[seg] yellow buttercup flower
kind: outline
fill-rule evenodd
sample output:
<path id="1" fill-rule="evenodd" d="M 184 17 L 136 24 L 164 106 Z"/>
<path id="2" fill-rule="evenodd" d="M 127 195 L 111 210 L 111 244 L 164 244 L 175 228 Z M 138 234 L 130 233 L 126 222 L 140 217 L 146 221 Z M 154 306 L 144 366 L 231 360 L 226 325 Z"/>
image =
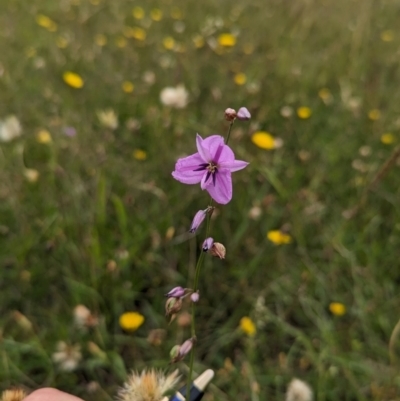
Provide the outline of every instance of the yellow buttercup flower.
<path id="1" fill-rule="evenodd" d="M 368 112 L 368 117 L 371 121 L 375 121 L 380 119 L 381 115 L 381 114 L 380 110 L 376 109 L 373 109 Z"/>
<path id="2" fill-rule="evenodd" d="M 103 34 L 97 34 L 95 37 L 95 41 L 96 45 L 100 46 L 101 47 L 106 45 L 107 41 L 107 37 Z"/>
<path id="3" fill-rule="evenodd" d="M 135 149 L 133 152 L 133 157 L 137 160 L 142 161 L 147 159 L 147 153 L 144 151 L 140 149 Z"/>
<path id="4" fill-rule="evenodd" d="M 80 75 L 70 71 L 66 71 L 65 73 L 64 71 L 63 78 L 64 82 L 71 87 L 77 89 L 81 88 L 84 86 L 84 82 Z"/>
<path id="5" fill-rule="evenodd" d="M 342 316 L 346 314 L 346 306 L 342 303 L 337 302 L 333 302 L 329 304 L 329 309 L 332 314 L 336 316 Z"/>
<path id="6" fill-rule="evenodd" d="M 138 329 L 144 322 L 145 319 L 144 316 L 139 313 L 135 312 L 125 312 L 120 316 L 119 321 L 120 327 L 125 330 L 130 331 L 134 331 Z"/>
<path id="7" fill-rule="evenodd" d="M 396 140 L 395 136 L 391 133 L 386 133 L 382 135 L 380 139 L 383 144 L 388 145 L 389 145 L 395 142 Z"/>
<path id="8" fill-rule="evenodd" d="M 115 40 L 115 43 L 117 47 L 122 48 L 126 47 L 127 43 L 127 42 L 126 38 L 122 36 L 118 36 Z"/>
<path id="9" fill-rule="evenodd" d="M 133 38 L 138 39 L 136 40 L 144 41 L 146 38 L 146 31 L 143 29 L 139 27 L 133 27 L 131 33 Z"/>
<path id="10" fill-rule="evenodd" d="M 231 47 L 235 46 L 236 42 L 236 37 L 233 35 L 229 33 L 223 33 L 218 36 L 218 43 L 220 46 L 227 47 Z"/>
<path id="11" fill-rule="evenodd" d="M 140 20 L 144 18 L 145 14 L 144 9 L 141 7 L 134 7 L 133 11 L 132 9 L 132 14 L 134 18 Z"/>
<path id="12" fill-rule="evenodd" d="M 234 77 L 234 81 L 237 85 L 241 86 L 245 84 L 247 80 L 247 78 L 245 74 L 243 73 L 237 73 Z"/>
<path id="13" fill-rule="evenodd" d="M 39 131 L 36 136 L 37 142 L 41 143 L 42 144 L 47 144 L 51 142 L 52 140 L 51 135 L 48 130 L 43 129 Z"/>
<path id="14" fill-rule="evenodd" d="M 134 84 L 132 82 L 128 81 L 124 81 L 121 86 L 123 91 L 126 93 L 132 93 L 134 89 Z"/>
<path id="15" fill-rule="evenodd" d="M 192 40 L 196 48 L 201 48 L 205 45 L 205 41 L 203 37 L 199 35 L 195 35 Z"/>
<path id="16" fill-rule="evenodd" d="M 390 42 L 394 40 L 394 31 L 392 30 L 386 30 L 382 32 L 380 36 L 382 41 L 386 42 Z"/>
<path id="17" fill-rule="evenodd" d="M 254 336 L 256 332 L 256 327 L 254 323 L 251 318 L 250 318 L 246 316 L 241 318 L 239 326 L 241 330 L 245 332 L 248 336 Z"/>
<path id="18" fill-rule="evenodd" d="M 307 119 L 311 117 L 312 112 L 310 108 L 308 107 L 302 106 L 304 107 L 299 107 L 297 110 L 297 114 L 299 118 L 303 119 Z"/>
<path id="19" fill-rule="evenodd" d="M 36 17 L 36 21 L 38 25 L 46 29 L 51 32 L 53 32 L 57 31 L 58 27 L 56 23 L 48 17 L 42 14 L 38 14 Z"/>
<path id="20" fill-rule="evenodd" d="M 255 132 L 252 136 L 251 139 L 254 144 L 260 148 L 268 150 L 271 150 L 275 148 L 275 140 L 273 136 L 267 132 L 261 131 L 257 131 L 259 132 Z"/>
<path id="21" fill-rule="evenodd" d="M 168 50 L 172 50 L 174 48 L 175 44 L 175 40 L 170 36 L 163 38 L 163 46 Z"/>
<path id="22" fill-rule="evenodd" d="M 290 235 L 282 232 L 283 231 L 277 230 L 272 230 L 267 233 L 267 238 L 276 245 L 288 244 L 292 242 L 292 239 Z"/>
<path id="23" fill-rule="evenodd" d="M 150 16 L 153 21 L 160 21 L 162 18 L 163 14 L 161 10 L 156 8 L 154 9 L 152 9 L 150 13 Z"/>

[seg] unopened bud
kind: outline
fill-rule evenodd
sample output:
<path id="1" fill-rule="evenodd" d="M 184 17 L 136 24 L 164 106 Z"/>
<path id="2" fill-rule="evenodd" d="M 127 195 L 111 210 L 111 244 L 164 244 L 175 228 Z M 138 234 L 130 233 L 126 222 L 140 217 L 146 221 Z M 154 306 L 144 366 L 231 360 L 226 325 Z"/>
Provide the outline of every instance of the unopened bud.
<path id="1" fill-rule="evenodd" d="M 166 316 L 169 316 L 174 314 L 180 311 L 182 307 L 182 299 L 180 298 L 176 298 L 172 297 L 167 299 L 165 307 L 166 312 Z"/>
<path id="2" fill-rule="evenodd" d="M 202 245 L 202 250 L 205 252 L 209 251 L 212 247 L 214 243 L 214 241 L 212 237 L 210 237 L 205 240 L 204 241 Z"/>
<path id="3" fill-rule="evenodd" d="M 171 349 L 170 354 L 170 356 L 172 360 L 173 361 L 177 359 L 179 357 L 180 345 L 176 345 Z"/>
<path id="4" fill-rule="evenodd" d="M 207 213 L 207 209 L 205 210 L 199 210 L 195 215 L 193 219 L 190 227 L 189 232 L 192 233 L 196 232 L 200 225 L 201 225 L 205 218 Z"/>
<path id="5" fill-rule="evenodd" d="M 250 120 L 251 116 L 251 115 L 247 108 L 246 107 L 242 107 L 238 110 L 237 114 L 237 118 L 240 120 L 245 121 Z"/>
<path id="6" fill-rule="evenodd" d="M 197 303 L 199 301 L 200 295 L 199 297 L 199 293 L 198 291 L 193 293 L 192 293 L 190 297 L 190 298 L 193 303 Z"/>
<path id="7" fill-rule="evenodd" d="M 225 111 L 225 119 L 228 121 L 232 121 L 236 118 L 236 114 L 237 115 L 235 110 L 231 108 L 227 108 Z"/>
<path id="8" fill-rule="evenodd" d="M 226 250 L 225 246 L 223 244 L 216 242 L 214 242 L 209 252 L 211 255 L 221 258 L 219 259 L 223 259 L 225 258 Z"/>
<path id="9" fill-rule="evenodd" d="M 165 295 L 166 297 L 171 298 L 171 297 L 178 298 L 183 297 L 181 296 L 185 295 L 185 289 L 179 286 L 174 288 L 166 294 Z"/>
<path id="10" fill-rule="evenodd" d="M 187 340 L 180 346 L 179 352 L 179 356 L 182 358 L 184 358 L 192 349 L 194 344 L 194 340 L 195 339 L 191 338 Z"/>

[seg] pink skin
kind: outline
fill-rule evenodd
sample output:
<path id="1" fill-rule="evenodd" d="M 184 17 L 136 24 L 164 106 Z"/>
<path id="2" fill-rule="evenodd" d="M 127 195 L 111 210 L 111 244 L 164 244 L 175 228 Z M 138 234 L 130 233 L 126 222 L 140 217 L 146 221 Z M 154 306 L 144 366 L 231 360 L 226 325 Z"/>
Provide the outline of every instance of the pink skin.
<path id="1" fill-rule="evenodd" d="M 60 391 L 52 388 L 44 388 L 35 391 L 28 396 L 22 401 L 83 401 L 82 399 L 66 393 Z"/>

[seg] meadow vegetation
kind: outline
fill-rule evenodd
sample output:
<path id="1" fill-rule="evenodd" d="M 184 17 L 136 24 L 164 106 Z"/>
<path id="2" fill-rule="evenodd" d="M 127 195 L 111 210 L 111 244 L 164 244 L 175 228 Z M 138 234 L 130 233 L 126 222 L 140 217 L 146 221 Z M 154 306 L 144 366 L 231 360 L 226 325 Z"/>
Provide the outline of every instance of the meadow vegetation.
<path id="1" fill-rule="evenodd" d="M 204 232 L 187 233 L 194 214 L 207 206 L 209 196 L 197 186 L 184 186 L 171 177 L 176 158 L 195 153 L 195 135 L 226 134 L 225 108 L 247 106 L 253 119 L 233 125 L 230 143 L 238 159 L 250 162 L 248 168 L 233 175 L 233 200 L 226 206 L 218 206 L 212 223 L 212 234 L 227 247 L 226 260 L 206 257 L 200 282 L 195 373 L 211 367 L 217 373 L 205 400 L 284 400 L 287 385 L 295 376 L 310 384 L 318 401 L 355 400 L 400 400 L 398 330 L 394 330 L 400 319 L 398 250 L 400 246 L 399 171 L 400 105 L 400 0 L 347 0 L 147 1 L 109 0 L 1 0 L 0 9 L 0 391 L 17 384 L 29 390 L 50 385 L 90 400 L 111 400 L 129 371 L 152 367 L 169 369 L 169 349 L 188 338 L 188 313 L 183 313 L 169 325 L 164 313 L 165 295 L 174 286 L 191 283 Z M 179 100 L 170 101 L 172 91 L 159 98 L 166 86 L 180 91 Z M 183 375 L 187 374 L 187 359 L 177 364 Z"/>

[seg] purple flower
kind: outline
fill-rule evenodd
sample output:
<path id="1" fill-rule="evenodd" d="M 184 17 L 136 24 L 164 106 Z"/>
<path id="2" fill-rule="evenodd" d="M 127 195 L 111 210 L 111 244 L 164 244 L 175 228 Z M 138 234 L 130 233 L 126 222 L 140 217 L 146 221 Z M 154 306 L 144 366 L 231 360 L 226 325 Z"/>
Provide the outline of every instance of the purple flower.
<path id="1" fill-rule="evenodd" d="M 243 107 L 242 107 L 238 110 L 237 114 L 237 118 L 244 121 L 249 120 L 251 117 L 251 115 L 247 108 Z"/>
<path id="2" fill-rule="evenodd" d="M 190 298 L 193 303 L 197 303 L 199 301 L 200 297 L 198 290 L 197 292 L 192 293 L 190 297 Z"/>
<path id="3" fill-rule="evenodd" d="M 205 239 L 202 245 L 202 249 L 205 253 L 206 252 L 211 249 L 214 243 L 214 241 L 212 237 L 207 237 L 209 238 Z"/>
<path id="4" fill-rule="evenodd" d="M 176 162 L 175 169 L 172 174 L 175 179 L 185 184 L 196 184 L 200 183 L 203 190 L 206 189 L 211 196 L 217 203 L 226 204 L 232 199 L 232 186 L 231 173 L 242 169 L 246 167 L 248 163 L 240 160 L 236 160 L 233 152 L 229 146 L 225 145 L 223 137 L 218 135 L 213 135 L 203 140 L 201 136 L 197 134 L 196 143 L 198 152 L 190 156 L 180 159 Z"/>
<path id="5" fill-rule="evenodd" d="M 201 210 L 196 213 L 194 217 L 190 227 L 189 232 L 192 233 L 196 232 L 197 230 L 204 220 L 208 211 L 208 209 L 204 209 L 206 210 Z"/>
<path id="6" fill-rule="evenodd" d="M 185 295 L 185 289 L 179 286 L 177 287 L 175 287 L 170 291 L 166 294 L 164 295 L 169 298 L 171 297 L 178 298 L 179 298 Z"/>

